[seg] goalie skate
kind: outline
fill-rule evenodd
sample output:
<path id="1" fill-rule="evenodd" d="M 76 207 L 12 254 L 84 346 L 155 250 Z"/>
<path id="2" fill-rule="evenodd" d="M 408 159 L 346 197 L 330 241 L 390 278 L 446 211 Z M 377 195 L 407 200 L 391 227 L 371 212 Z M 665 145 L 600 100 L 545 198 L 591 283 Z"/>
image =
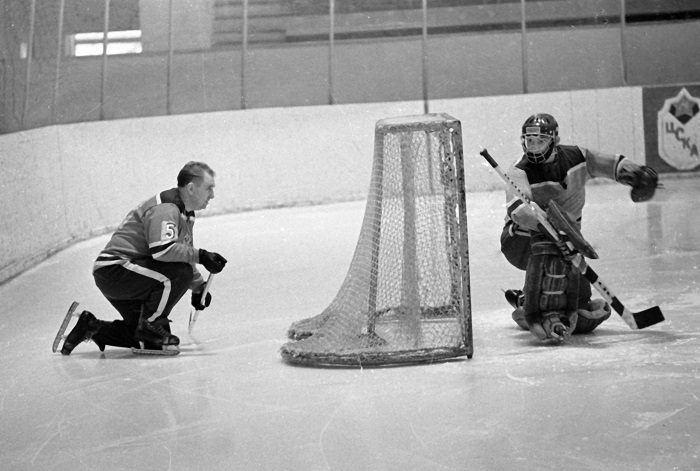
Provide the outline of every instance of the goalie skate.
<path id="1" fill-rule="evenodd" d="M 179 354 L 181 349 L 176 345 L 171 345 L 153 346 L 153 348 L 147 347 L 144 342 L 140 341 L 140 348 L 131 347 L 132 353 L 139 355 L 169 356 L 174 356 Z"/>
<path id="2" fill-rule="evenodd" d="M 66 335 L 65 333 L 72 317 L 79 317 L 80 313 L 76 312 L 79 302 L 73 302 L 69 308 L 59 329 L 57 333 L 53 342 L 52 349 L 53 353 L 57 352 L 60 342 L 66 340 Z"/>

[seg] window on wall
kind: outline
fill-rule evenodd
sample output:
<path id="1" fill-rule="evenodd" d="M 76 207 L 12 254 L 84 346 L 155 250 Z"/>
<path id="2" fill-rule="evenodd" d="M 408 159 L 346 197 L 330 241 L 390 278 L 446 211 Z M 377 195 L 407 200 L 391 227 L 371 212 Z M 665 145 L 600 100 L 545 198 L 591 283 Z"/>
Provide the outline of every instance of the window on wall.
<path id="1" fill-rule="evenodd" d="M 79 33 L 69 36 L 66 47 L 69 49 L 69 55 L 78 57 L 85 56 L 98 56 L 103 54 L 104 40 L 104 32 L 91 32 L 89 33 Z M 107 33 L 107 55 L 130 54 L 138 54 L 142 52 L 141 34 L 141 30 L 129 30 L 127 31 L 111 31 Z"/>

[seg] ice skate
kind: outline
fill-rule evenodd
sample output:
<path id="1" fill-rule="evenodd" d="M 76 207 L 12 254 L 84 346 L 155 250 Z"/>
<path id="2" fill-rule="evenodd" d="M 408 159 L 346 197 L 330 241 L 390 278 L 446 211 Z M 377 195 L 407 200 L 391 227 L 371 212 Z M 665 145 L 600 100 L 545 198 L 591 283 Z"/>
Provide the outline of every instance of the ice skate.
<path id="1" fill-rule="evenodd" d="M 179 354 L 179 338 L 170 333 L 169 320 L 166 318 L 159 318 L 152 322 L 148 322 L 144 317 L 139 322 L 136 332 L 135 337 L 139 344 L 139 348 L 133 347 L 131 349 L 134 354 L 145 355 L 163 355 L 170 356 Z"/>
<path id="2" fill-rule="evenodd" d="M 515 309 L 522 307 L 524 304 L 524 296 L 522 290 L 510 289 L 504 291 L 505 297 L 508 303 Z"/>
<path id="3" fill-rule="evenodd" d="M 80 343 L 84 341 L 89 341 L 92 337 L 106 322 L 96 319 L 94 315 L 88 311 L 84 311 L 78 316 L 78 321 L 75 326 L 65 338 L 61 352 L 64 355 L 70 355 L 73 349 Z M 69 311 L 66 318 L 69 322 L 70 317 L 74 316 L 73 312 L 77 306 L 76 302 L 70 307 L 74 309 Z M 104 345 L 98 345 L 101 351 L 104 351 Z M 59 331 L 58 339 L 62 338 L 62 332 Z M 54 351 L 56 351 L 57 344 L 55 340 L 54 345 Z M 62 325 L 63 331 L 65 331 L 64 325 Z M 67 327 L 67 324 L 64 319 L 64 323 Z"/>
<path id="4" fill-rule="evenodd" d="M 153 323 L 144 318 L 140 318 L 135 334 L 135 339 L 142 344 L 151 344 L 158 347 L 163 346 L 175 346 L 179 345 L 179 339 L 176 335 L 171 335 L 167 319 L 156 319 Z"/>
<path id="5" fill-rule="evenodd" d="M 515 309 L 512 313 L 512 318 L 521 329 L 525 330 L 529 330 L 529 327 L 525 319 L 525 312 L 522 307 L 524 304 L 524 296 L 521 290 L 510 289 L 504 291 L 507 302 Z"/>

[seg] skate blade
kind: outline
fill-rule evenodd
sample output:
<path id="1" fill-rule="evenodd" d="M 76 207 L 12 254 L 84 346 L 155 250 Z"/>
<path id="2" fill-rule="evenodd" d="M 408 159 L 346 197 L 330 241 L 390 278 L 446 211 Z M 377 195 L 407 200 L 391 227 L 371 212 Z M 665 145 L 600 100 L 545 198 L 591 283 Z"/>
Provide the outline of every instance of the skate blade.
<path id="1" fill-rule="evenodd" d="M 175 345 L 165 345 L 160 349 L 150 349 L 144 348 L 144 344 L 140 341 L 141 348 L 137 348 L 133 347 L 131 349 L 132 353 L 139 355 L 171 356 L 178 355 L 180 351 L 179 347 Z"/>
<path id="2" fill-rule="evenodd" d="M 73 302 L 69 308 L 67 313 L 57 333 L 53 342 L 52 349 L 53 353 L 57 352 L 58 348 L 60 342 L 66 338 L 65 331 L 66 331 L 72 317 L 77 317 L 80 315 L 76 311 L 77 307 L 79 306 L 79 302 Z"/>

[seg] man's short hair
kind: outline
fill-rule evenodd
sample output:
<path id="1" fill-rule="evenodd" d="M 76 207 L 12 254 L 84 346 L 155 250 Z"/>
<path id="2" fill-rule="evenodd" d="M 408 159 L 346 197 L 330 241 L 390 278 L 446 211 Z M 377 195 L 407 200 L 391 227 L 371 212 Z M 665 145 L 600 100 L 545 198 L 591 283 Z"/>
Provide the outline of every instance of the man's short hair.
<path id="1" fill-rule="evenodd" d="M 204 162 L 190 161 L 181 169 L 177 177 L 177 187 L 183 187 L 194 180 L 203 178 L 205 173 L 207 173 L 214 177 L 216 176 L 215 171 Z"/>

